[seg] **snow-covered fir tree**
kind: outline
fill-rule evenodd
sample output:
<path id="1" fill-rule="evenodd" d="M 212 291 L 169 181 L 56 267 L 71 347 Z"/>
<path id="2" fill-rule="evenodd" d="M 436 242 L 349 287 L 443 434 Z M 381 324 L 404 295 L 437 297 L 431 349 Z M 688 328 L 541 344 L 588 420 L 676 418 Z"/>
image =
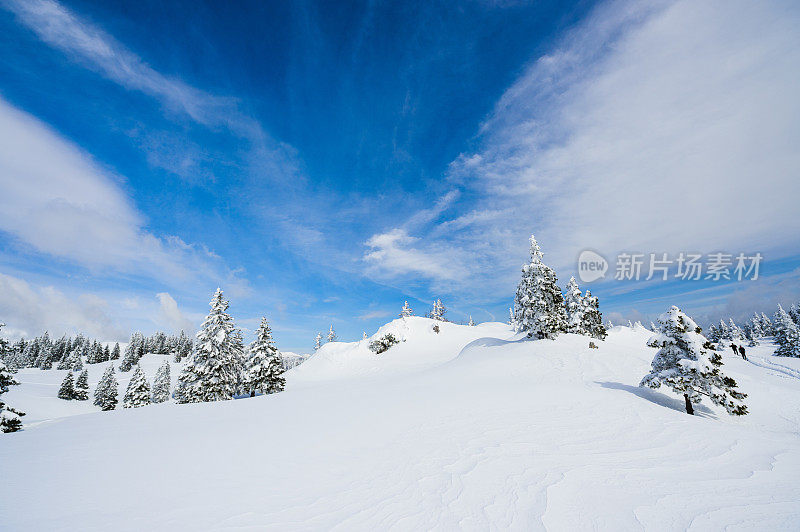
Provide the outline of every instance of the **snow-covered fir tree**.
<path id="1" fill-rule="evenodd" d="M 314 349 L 315 351 L 319 350 L 322 344 L 322 337 L 321 333 L 317 333 L 315 340 Z"/>
<path id="2" fill-rule="evenodd" d="M 57 394 L 57 397 L 64 400 L 71 400 L 75 398 L 74 379 L 72 372 L 68 371 L 61 385 Z"/>
<path id="3" fill-rule="evenodd" d="M 364 330 L 362 333 L 362 339 L 365 340 L 368 338 L 367 334 Z"/>
<path id="4" fill-rule="evenodd" d="M 120 372 L 127 372 L 131 370 L 138 362 L 138 358 L 137 353 L 138 346 L 133 345 L 129 344 L 126 348 L 122 359 L 119 365 Z"/>
<path id="5" fill-rule="evenodd" d="M 473 319 L 471 315 L 469 317 L 468 326 L 475 326 L 475 321 L 474 323 Z"/>
<path id="6" fill-rule="evenodd" d="M 607 336 L 607 331 L 602 322 L 602 315 L 599 309 L 599 300 L 587 289 L 582 301 L 584 308 L 582 314 L 582 321 L 579 327 L 584 334 L 603 341 Z"/>
<path id="7" fill-rule="evenodd" d="M 270 328 L 266 318 L 262 318 L 261 323 L 256 333 L 256 338 L 250 347 L 250 355 L 247 362 L 246 379 L 248 389 L 252 397 L 257 392 L 264 394 L 269 394 L 283 391 L 285 384 L 285 380 L 282 376 L 283 368 L 281 357 L 273 341 Z"/>
<path id="8" fill-rule="evenodd" d="M 566 316 L 563 296 L 557 284 L 557 279 L 554 271 L 542 262 L 543 255 L 533 234 L 530 239 L 531 262 L 522 267 L 522 276 L 515 295 L 514 316 L 514 322 L 515 330 L 527 333 L 529 337 L 546 338 L 553 338 L 566 330 Z"/>
<path id="9" fill-rule="evenodd" d="M 774 333 L 773 329 L 773 325 L 769 317 L 763 312 L 761 314 L 761 326 L 763 333 L 767 336 L 773 335 Z"/>
<path id="10" fill-rule="evenodd" d="M 405 301 L 403 306 L 401 310 L 400 317 L 408 317 L 413 315 L 413 309 L 409 306 L 408 301 Z"/>
<path id="11" fill-rule="evenodd" d="M 800 333 L 797 326 L 780 304 L 774 317 L 773 322 L 774 339 L 778 347 L 775 352 L 775 356 L 800 357 Z"/>
<path id="12" fill-rule="evenodd" d="M 446 316 L 447 309 L 442 302 L 438 297 L 433 303 L 432 308 L 428 316 L 430 318 L 437 321 L 447 321 Z"/>
<path id="13" fill-rule="evenodd" d="M 585 334 L 586 331 L 583 329 L 584 313 L 586 307 L 582 293 L 573 275 L 570 279 L 565 289 L 564 301 L 567 321 L 567 331 L 576 334 Z"/>
<path id="14" fill-rule="evenodd" d="M 792 304 L 788 313 L 793 322 L 797 325 L 800 325 L 800 306 L 799 308 L 797 304 Z"/>
<path id="15" fill-rule="evenodd" d="M 72 371 L 82 371 L 83 367 L 82 357 L 79 350 L 74 350 L 68 361 L 69 367 Z"/>
<path id="16" fill-rule="evenodd" d="M 337 336 L 334 330 L 332 324 L 327 335 L 327 343 L 334 342 L 337 340 Z"/>
<path id="17" fill-rule="evenodd" d="M 170 363 L 166 359 L 158 369 L 154 378 L 152 392 L 152 403 L 161 403 L 167 401 L 170 395 L 171 381 Z"/>
<path id="18" fill-rule="evenodd" d="M 729 320 L 729 328 L 731 340 L 740 340 L 745 337 L 740 327 L 736 324 L 731 317 Z"/>
<path id="19" fill-rule="evenodd" d="M 151 389 L 146 377 L 140 366 L 137 364 L 128 385 L 123 401 L 123 408 L 137 408 L 151 404 Z"/>
<path id="20" fill-rule="evenodd" d="M 120 358 L 121 352 L 120 348 L 119 343 L 115 343 L 115 345 L 110 355 L 110 360 L 117 360 Z"/>
<path id="21" fill-rule="evenodd" d="M 218 288 L 210 302 L 211 310 L 197 335 L 194 354 L 183 369 L 179 379 L 179 392 L 176 397 L 181 403 L 214 401 L 231 399 L 236 393 L 240 383 L 239 364 L 233 319 L 227 314 L 228 302 L 224 299 L 222 290 Z"/>
<path id="22" fill-rule="evenodd" d="M 721 374 L 722 356 L 711 349 L 710 343 L 703 335 L 700 327 L 677 307 L 673 306 L 659 317 L 660 332 L 648 341 L 649 346 L 659 348 L 651 364 L 652 368 L 649 374 L 644 377 L 639 385 L 658 389 L 663 383 L 677 393 L 683 394 L 687 413 L 693 414 L 693 405 L 701 402 L 705 396 L 713 403 L 723 407 L 732 415 L 747 415 L 747 408 L 742 401 L 747 395 L 736 390 L 736 380 Z"/>
<path id="23" fill-rule="evenodd" d="M 0 358 L 0 432 L 7 433 L 19 431 L 22 427 L 22 423 L 20 417 L 26 415 L 22 412 L 15 409 L 3 402 L 3 395 L 8 392 L 9 386 L 17 385 L 19 384 L 14 378 L 10 370 L 7 366 L 2 358 Z M 7 342 L 4 338 L 0 337 L 0 355 L 5 356 L 8 352 Z M 0 323 L 0 330 L 5 325 Z"/>
<path id="24" fill-rule="evenodd" d="M 750 329 L 751 333 L 754 338 L 760 338 L 765 336 L 762 327 L 760 316 L 756 313 L 752 319 L 751 317 L 750 324 Z"/>
<path id="25" fill-rule="evenodd" d="M 509 307 L 509 313 L 508 324 L 513 326 L 514 324 L 514 311 L 513 307 Z"/>
<path id="26" fill-rule="evenodd" d="M 88 393 L 89 389 L 88 378 L 88 369 L 84 369 L 79 375 L 75 383 L 74 388 L 74 399 L 83 401 L 84 400 L 88 400 Z"/>
<path id="27" fill-rule="evenodd" d="M 102 410 L 106 411 L 115 409 L 118 402 L 118 383 L 115 376 L 115 372 L 113 364 L 109 364 L 106 369 L 94 392 L 94 405 L 99 406 Z"/>

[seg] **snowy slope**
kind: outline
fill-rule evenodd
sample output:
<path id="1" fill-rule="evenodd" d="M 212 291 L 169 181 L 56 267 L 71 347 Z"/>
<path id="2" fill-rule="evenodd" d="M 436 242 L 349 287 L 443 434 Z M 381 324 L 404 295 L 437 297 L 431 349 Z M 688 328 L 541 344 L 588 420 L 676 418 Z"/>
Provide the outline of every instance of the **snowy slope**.
<path id="1" fill-rule="evenodd" d="M 655 351 L 644 346 L 647 331 L 616 327 L 596 351 L 588 349 L 588 339 L 568 334 L 553 341 L 521 341 L 502 323 L 472 327 L 444 324 L 439 336 L 429 330 L 432 321 L 416 318 L 387 324 L 375 337 L 392 330 L 407 340 L 382 355 L 370 354 L 365 342 L 329 344 L 287 375 L 287 391 L 276 395 L 209 404 L 183 405 L 167 404 L 57 419 L 0 439 L 0 514 L 7 529 L 139 530 L 144 529 L 285 530 L 468 529 L 564 530 L 721 529 L 797 530 L 800 525 L 800 380 L 791 373 L 797 362 L 770 358 L 771 346 L 748 349 L 752 364 L 726 354 L 724 370 L 739 381 L 752 415 L 733 419 L 715 409 L 699 408 L 697 417 L 684 414 L 682 401 L 670 394 L 637 388 Z M 24 408 L 25 383 L 11 395 Z"/>

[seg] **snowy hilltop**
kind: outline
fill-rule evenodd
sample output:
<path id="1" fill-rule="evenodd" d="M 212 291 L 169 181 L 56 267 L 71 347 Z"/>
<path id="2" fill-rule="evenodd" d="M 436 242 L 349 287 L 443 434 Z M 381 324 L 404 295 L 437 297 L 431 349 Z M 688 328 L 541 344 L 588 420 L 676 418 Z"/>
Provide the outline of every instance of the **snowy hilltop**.
<path id="1" fill-rule="evenodd" d="M 748 361 L 723 352 L 723 370 L 746 390 L 749 415 L 737 417 L 711 402 L 696 404 L 694 416 L 686 415 L 682 396 L 670 390 L 639 387 L 658 349 L 646 346 L 654 333 L 643 328 L 613 327 L 594 350 L 587 336 L 565 333 L 552 340 L 535 340 L 501 322 L 468 326 L 412 316 L 393 320 L 364 341 L 326 343 L 303 364 L 285 373 L 286 392 L 241 400 L 181 405 L 172 402 L 140 408 L 71 416 L 90 407 L 43 396 L 61 380 L 37 369 L 22 369 L 16 376 L 23 384 L 10 388 L 9 401 L 37 418 L 28 430 L 0 439 L 4 481 L 0 485 L 4 528 L 15 529 L 123 529 L 385 529 L 604 529 L 719 528 L 795 529 L 800 521 L 800 439 L 797 434 L 800 376 L 799 360 L 774 357 L 772 344 L 750 348 Z M 391 333 L 399 342 L 379 355 L 370 349 L 370 343 Z M 148 354 L 139 364 L 151 378 L 160 366 L 158 355 Z M 125 389 L 130 372 L 117 375 Z"/>

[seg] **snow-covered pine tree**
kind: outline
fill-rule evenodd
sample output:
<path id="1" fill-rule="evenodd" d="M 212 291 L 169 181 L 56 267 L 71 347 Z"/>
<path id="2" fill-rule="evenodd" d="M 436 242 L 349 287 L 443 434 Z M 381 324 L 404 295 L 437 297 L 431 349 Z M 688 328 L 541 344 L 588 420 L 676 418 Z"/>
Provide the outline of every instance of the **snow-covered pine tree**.
<path id="1" fill-rule="evenodd" d="M 14 377 L 2 358 L 0 358 L 0 432 L 7 433 L 19 431 L 22 427 L 20 417 L 25 415 L 24 413 L 11 407 L 2 401 L 2 397 L 8 390 L 10 386 L 20 384 L 13 378 Z M 6 355 L 8 351 L 7 341 L 0 336 L 0 355 Z M 0 323 L 0 330 L 5 325 Z"/>
<path id="2" fill-rule="evenodd" d="M 69 368 L 73 371 L 82 371 L 83 367 L 82 357 L 79 350 L 74 350 L 72 353 L 71 358 L 69 362 Z"/>
<path id="3" fill-rule="evenodd" d="M 124 373 L 130 371 L 138 362 L 138 358 L 137 351 L 139 346 L 132 343 L 127 346 L 125 350 L 124 355 L 119 365 L 119 371 Z"/>
<path id="4" fill-rule="evenodd" d="M 731 317 L 729 320 L 729 328 L 732 340 L 741 340 L 744 336 L 742 331 L 740 327 L 736 324 Z"/>
<path id="5" fill-rule="evenodd" d="M 282 391 L 285 385 L 285 379 L 281 376 L 283 372 L 283 363 L 271 335 L 271 330 L 265 317 L 261 322 L 256 334 L 256 338 L 250 347 L 250 356 L 247 362 L 247 386 L 252 397 L 257 392 L 268 394 Z"/>
<path id="6" fill-rule="evenodd" d="M 429 317 L 437 321 L 447 321 L 446 316 L 447 309 L 442 302 L 438 297 L 433 303 L 431 312 L 429 313 Z"/>
<path id="7" fill-rule="evenodd" d="M 531 262 L 522 267 L 522 276 L 516 292 L 514 310 L 515 330 L 527 333 L 529 337 L 546 338 L 553 338 L 566 330 L 566 316 L 563 296 L 560 289 L 557 285 L 557 279 L 554 271 L 542 262 L 543 255 L 533 234 L 530 239 L 531 255 Z"/>
<path id="8" fill-rule="evenodd" d="M 365 340 L 368 338 L 367 334 L 364 330 L 362 333 L 362 339 Z"/>
<path id="9" fill-rule="evenodd" d="M 468 326 L 475 326 L 475 321 L 474 323 L 473 319 L 471 315 L 469 317 Z"/>
<path id="10" fill-rule="evenodd" d="M 110 360 L 118 360 L 120 357 L 120 348 L 119 343 L 115 343 L 115 345 L 110 355 Z"/>
<path id="11" fill-rule="evenodd" d="M 797 304 L 792 304 L 788 313 L 793 322 L 797 325 L 800 325 L 800 306 L 799 308 Z"/>
<path id="12" fill-rule="evenodd" d="M 57 397 L 64 400 L 71 400 L 75 398 L 74 379 L 72 372 L 68 371 L 62 383 L 58 392 Z"/>
<path id="13" fill-rule="evenodd" d="M 650 324 L 650 330 L 653 332 L 659 332 L 659 331 L 655 323 L 651 321 Z"/>
<path id="14" fill-rule="evenodd" d="M 761 327 L 763 332 L 766 336 L 770 336 L 774 334 L 773 329 L 773 325 L 769 317 L 763 312 L 761 314 Z"/>
<path id="15" fill-rule="evenodd" d="M 328 343 L 337 341 L 337 336 L 334 330 L 332 324 L 327 335 L 327 341 Z"/>
<path id="16" fill-rule="evenodd" d="M 322 337 L 321 333 L 317 333 L 315 340 L 314 350 L 316 351 L 319 350 L 322 344 Z"/>
<path id="17" fill-rule="evenodd" d="M 509 315 L 508 324 L 513 326 L 514 324 L 514 311 L 513 307 L 509 307 Z"/>
<path id="18" fill-rule="evenodd" d="M 400 317 L 408 317 L 413 315 L 413 309 L 409 306 L 408 301 L 405 301 L 403 306 L 401 310 Z"/>
<path id="19" fill-rule="evenodd" d="M 176 398 L 180 403 L 229 400 L 236 394 L 240 381 L 240 377 L 234 336 L 235 326 L 231 317 L 227 314 L 228 302 L 224 299 L 222 290 L 218 288 L 210 302 L 211 310 L 197 335 L 195 352 L 183 369 L 179 379 L 180 392 Z"/>
<path id="20" fill-rule="evenodd" d="M 582 321 L 579 327 L 583 332 L 581 333 L 603 341 L 607 336 L 607 331 L 602 322 L 602 315 L 599 309 L 599 300 L 587 289 L 585 294 L 582 299 L 584 307 L 582 314 Z"/>
<path id="21" fill-rule="evenodd" d="M 74 399 L 82 401 L 84 400 L 88 400 L 88 392 L 89 388 L 88 381 L 88 369 L 84 369 L 79 375 L 75 383 L 74 388 Z"/>
<path id="22" fill-rule="evenodd" d="M 677 393 L 683 394 L 687 413 L 694 414 L 692 403 L 700 403 L 704 395 L 714 403 L 723 407 L 732 415 L 747 415 L 747 408 L 742 401 L 747 395 L 736 390 L 735 380 L 722 374 L 719 368 L 723 365 L 721 355 L 711 349 L 711 345 L 703 335 L 700 327 L 677 307 L 673 306 L 659 317 L 660 332 L 648 341 L 648 346 L 660 348 L 652 362 L 652 368 L 639 385 L 657 389 L 663 384 L 668 386 Z"/>
<path id="23" fill-rule="evenodd" d="M 573 275 L 566 286 L 564 298 L 567 322 L 567 331 L 576 334 L 585 334 L 586 331 L 583 329 L 584 311 L 587 310 L 582 293 Z"/>
<path id="24" fill-rule="evenodd" d="M 750 323 L 750 331 L 753 338 L 759 338 L 765 336 L 762 329 L 761 322 L 760 318 L 757 313 L 751 318 Z"/>
<path id="25" fill-rule="evenodd" d="M 94 405 L 99 406 L 103 411 L 114 410 L 118 401 L 118 383 L 115 377 L 114 363 L 110 363 L 107 367 L 94 392 Z"/>
<path id="26" fill-rule="evenodd" d="M 797 326 L 780 304 L 775 315 L 773 321 L 774 338 L 778 347 L 775 352 L 775 356 L 800 357 L 800 333 Z"/>
<path id="27" fill-rule="evenodd" d="M 151 404 L 151 393 L 150 386 L 144 373 L 138 363 L 128 385 L 123 401 L 123 408 L 137 408 Z"/>
<path id="28" fill-rule="evenodd" d="M 170 366 L 168 360 L 165 360 L 156 373 L 153 384 L 152 393 L 152 403 L 161 403 L 169 400 L 171 383 Z"/>

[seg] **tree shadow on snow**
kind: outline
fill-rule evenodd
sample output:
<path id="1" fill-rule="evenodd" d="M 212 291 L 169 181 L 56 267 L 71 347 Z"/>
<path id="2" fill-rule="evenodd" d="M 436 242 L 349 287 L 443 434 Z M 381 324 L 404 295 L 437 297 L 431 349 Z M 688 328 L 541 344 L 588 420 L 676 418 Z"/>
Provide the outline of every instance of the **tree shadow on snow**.
<path id="1" fill-rule="evenodd" d="M 683 399 L 667 395 L 650 388 L 629 385 L 617 382 L 607 381 L 594 381 L 604 388 L 625 391 L 650 402 L 685 414 L 685 403 Z M 693 404 L 695 416 L 717 419 L 713 411 L 703 404 Z"/>

